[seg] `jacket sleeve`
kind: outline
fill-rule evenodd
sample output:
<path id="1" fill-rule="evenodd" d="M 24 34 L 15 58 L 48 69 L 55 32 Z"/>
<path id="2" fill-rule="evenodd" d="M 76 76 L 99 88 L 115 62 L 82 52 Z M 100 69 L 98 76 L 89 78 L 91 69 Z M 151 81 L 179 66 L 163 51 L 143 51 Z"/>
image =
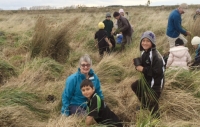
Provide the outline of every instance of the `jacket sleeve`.
<path id="1" fill-rule="evenodd" d="M 95 75 L 95 79 L 96 85 L 95 84 L 96 89 L 95 87 L 95 92 L 98 94 L 101 99 L 105 99 L 104 98 L 101 88 L 101 84 L 97 75 Z"/>
<path id="2" fill-rule="evenodd" d="M 159 76 L 163 74 L 163 67 L 164 69 L 163 60 L 161 58 L 155 57 L 153 59 L 152 66 L 150 67 L 144 67 L 143 69 L 143 73 L 148 75 L 149 76 L 155 77 Z"/>
<path id="3" fill-rule="evenodd" d="M 180 34 L 186 35 L 186 31 L 182 28 L 181 23 L 181 17 L 180 16 L 176 16 L 176 18 L 174 20 L 174 24 L 176 31 L 182 33 Z"/>
<path id="4" fill-rule="evenodd" d="M 127 19 L 125 18 L 123 18 L 121 19 L 123 26 L 124 27 L 120 28 L 120 32 L 124 32 L 129 28 L 129 24 Z"/>
<path id="5" fill-rule="evenodd" d="M 168 67 L 172 64 L 173 60 L 173 54 L 170 53 L 167 61 L 166 67 Z"/>
<path id="6" fill-rule="evenodd" d="M 188 51 L 186 55 L 187 59 L 187 62 L 190 62 L 192 60 L 190 55 Z"/>
<path id="7" fill-rule="evenodd" d="M 74 94 L 75 89 L 75 85 L 76 81 L 75 82 L 76 78 L 74 77 L 68 77 L 68 79 L 67 79 L 65 84 L 65 88 L 62 94 L 62 104 L 61 113 L 67 116 L 69 116 L 69 109 L 70 101 L 72 98 Z"/>

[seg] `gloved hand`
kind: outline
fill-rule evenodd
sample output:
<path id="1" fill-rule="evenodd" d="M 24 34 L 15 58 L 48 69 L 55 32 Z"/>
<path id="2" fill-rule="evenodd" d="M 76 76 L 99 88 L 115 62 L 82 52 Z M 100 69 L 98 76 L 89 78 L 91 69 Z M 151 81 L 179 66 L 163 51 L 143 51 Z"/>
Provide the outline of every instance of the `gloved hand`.
<path id="1" fill-rule="evenodd" d="M 138 57 L 133 59 L 133 63 L 136 67 L 141 65 L 142 64 L 141 57 Z"/>

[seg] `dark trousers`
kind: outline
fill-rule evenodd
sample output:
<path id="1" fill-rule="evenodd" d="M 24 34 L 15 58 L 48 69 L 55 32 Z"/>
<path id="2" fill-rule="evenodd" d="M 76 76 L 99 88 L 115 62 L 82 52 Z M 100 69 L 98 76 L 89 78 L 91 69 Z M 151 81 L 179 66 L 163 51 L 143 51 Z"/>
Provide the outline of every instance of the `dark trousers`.
<path id="1" fill-rule="evenodd" d="M 99 54 L 102 58 L 103 56 L 105 51 L 108 53 L 110 53 L 110 51 L 109 47 L 99 47 Z"/>
<path id="2" fill-rule="evenodd" d="M 80 115 L 85 115 L 86 113 L 86 109 L 83 108 L 79 106 L 75 105 L 70 105 L 69 108 L 69 115 L 75 114 Z"/>
<path id="3" fill-rule="evenodd" d="M 125 48 L 126 43 L 127 44 L 130 45 L 132 40 L 132 38 L 133 37 L 129 36 L 125 35 L 127 36 L 123 35 L 123 38 L 121 46 L 121 50 L 122 52 Z"/>
<path id="4" fill-rule="evenodd" d="M 150 87 L 148 88 L 152 91 L 151 93 L 146 90 L 145 90 L 142 88 L 141 87 L 140 81 L 138 80 L 134 82 L 131 86 L 132 89 L 141 103 L 142 103 L 142 108 L 148 108 L 148 110 L 152 111 L 152 116 L 153 114 L 155 115 L 159 114 L 159 110 L 158 112 L 159 108 L 158 99 L 160 98 L 161 92 L 155 91 L 151 88 Z M 152 95 L 153 92 L 153 97 Z"/>
<path id="5" fill-rule="evenodd" d="M 190 66 L 200 66 L 200 59 L 196 59 L 198 60 L 195 60 L 193 64 Z"/>
<path id="6" fill-rule="evenodd" d="M 115 42 L 114 36 L 111 36 L 107 39 L 109 39 L 112 45 L 112 51 L 114 49 L 116 45 L 116 40 Z"/>

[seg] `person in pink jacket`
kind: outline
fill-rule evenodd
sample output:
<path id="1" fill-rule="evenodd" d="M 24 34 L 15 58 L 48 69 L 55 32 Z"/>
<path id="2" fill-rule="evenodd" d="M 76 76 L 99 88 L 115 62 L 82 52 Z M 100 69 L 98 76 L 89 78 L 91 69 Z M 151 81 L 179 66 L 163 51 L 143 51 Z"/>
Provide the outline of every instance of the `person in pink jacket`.
<path id="1" fill-rule="evenodd" d="M 188 69 L 188 62 L 192 61 L 191 60 L 191 57 L 188 51 L 188 48 L 184 46 L 184 44 L 183 39 L 182 41 L 179 37 L 175 42 L 175 47 L 171 48 L 170 47 L 170 51 L 169 58 L 168 58 L 166 67 L 168 68 L 169 67 L 178 67 L 176 68 L 180 67 L 186 69 Z"/>

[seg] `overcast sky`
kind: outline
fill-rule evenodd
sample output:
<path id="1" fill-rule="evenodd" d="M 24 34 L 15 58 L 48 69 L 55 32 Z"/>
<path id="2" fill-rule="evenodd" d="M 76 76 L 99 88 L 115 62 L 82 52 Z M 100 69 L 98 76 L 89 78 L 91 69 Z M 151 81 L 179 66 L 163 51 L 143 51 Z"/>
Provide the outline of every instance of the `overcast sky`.
<path id="1" fill-rule="evenodd" d="M 29 10 L 29 7 L 36 6 L 47 6 L 60 7 L 64 7 L 74 5 L 80 5 L 78 4 L 89 6 L 100 6 L 117 5 L 143 5 L 147 3 L 147 0 L 0 0 L 0 8 L 4 10 L 16 10 L 20 8 L 21 7 L 27 7 Z M 200 0 L 150 0 L 151 2 L 151 6 L 164 5 L 176 5 L 181 3 L 194 4 L 200 4 Z"/>

